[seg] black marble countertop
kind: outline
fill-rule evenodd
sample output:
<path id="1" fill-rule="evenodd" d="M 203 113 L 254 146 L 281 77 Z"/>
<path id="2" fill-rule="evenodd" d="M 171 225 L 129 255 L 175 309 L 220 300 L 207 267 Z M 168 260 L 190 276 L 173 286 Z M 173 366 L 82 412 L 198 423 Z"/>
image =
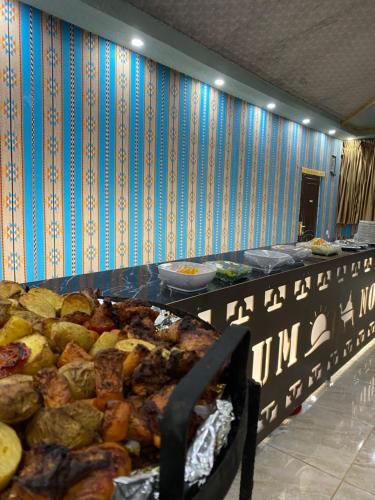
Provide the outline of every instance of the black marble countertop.
<path id="1" fill-rule="evenodd" d="M 52 289 L 61 294 L 87 288 L 100 289 L 103 295 L 115 297 L 132 297 L 163 304 L 168 304 L 213 291 L 231 286 L 216 279 L 208 285 L 207 290 L 187 293 L 178 292 L 170 289 L 159 280 L 157 263 L 132 267 L 96 272 L 29 283 L 28 286 L 42 286 Z M 244 250 L 181 260 L 196 262 L 219 260 L 227 260 L 240 263 L 246 263 L 244 259 Z M 309 267 L 328 261 L 344 259 L 347 255 L 351 255 L 356 252 L 343 252 L 342 254 L 328 257 L 314 255 L 303 262 L 302 267 Z M 243 282 L 264 279 L 266 276 L 260 272 L 254 270 Z M 283 267 L 276 272 L 283 273 L 290 271 L 291 267 Z M 355 253 L 371 252 L 374 248 Z"/>

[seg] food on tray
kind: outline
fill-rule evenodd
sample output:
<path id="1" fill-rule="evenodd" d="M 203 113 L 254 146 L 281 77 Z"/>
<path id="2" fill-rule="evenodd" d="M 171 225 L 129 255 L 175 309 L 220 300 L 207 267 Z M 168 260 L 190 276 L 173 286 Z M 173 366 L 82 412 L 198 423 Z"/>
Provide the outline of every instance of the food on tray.
<path id="1" fill-rule="evenodd" d="M 175 269 L 176 272 L 189 275 L 189 274 L 192 275 L 197 274 L 199 273 L 199 269 L 197 267 L 185 265 L 181 265 Z"/>
<path id="2" fill-rule="evenodd" d="M 331 243 L 321 238 L 315 238 L 307 242 L 296 244 L 300 247 L 303 247 L 311 249 L 312 253 L 318 255 L 328 256 L 337 254 L 337 253 L 341 252 L 340 246 Z"/>
<path id="3" fill-rule="evenodd" d="M 250 266 L 229 261 L 215 261 L 216 269 L 216 277 L 224 281 L 230 282 L 242 279 L 249 275 L 253 269 Z"/>
<path id="4" fill-rule="evenodd" d="M 100 301 L 88 293 L 73 293 L 63 296 L 42 288 L 34 288 L 27 292 L 16 283 L 0 281 L 0 489 L 7 499 L 61 498 L 66 499 L 87 498 L 110 499 L 113 492 L 113 479 L 140 467 L 158 465 L 160 444 L 160 419 L 173 389 L 218 338 L 218 333 L 200 320 L 186 317 L 167 324 L 157 321 L 159 311 L 137 300 L 128 299 L 114 304 L 108 300 Z M 217 390 L 214 384 L 202 397 L 199 404 L 210 412 Z M 191 428 L 192 437 L 203 416 L 194 415 Z"/>
<path id="5" fill-rule="evenodd" d="M 216 268 L 212 262 L 196 263 L 185 261 L 187 262 L 172 262 L 160 264 L 158 267 L 159 276 L 162 281 L 171 288 L 179 291 L 188 292 L 199 290 L 205 288 L 214 278 L 216 274 Z"/>

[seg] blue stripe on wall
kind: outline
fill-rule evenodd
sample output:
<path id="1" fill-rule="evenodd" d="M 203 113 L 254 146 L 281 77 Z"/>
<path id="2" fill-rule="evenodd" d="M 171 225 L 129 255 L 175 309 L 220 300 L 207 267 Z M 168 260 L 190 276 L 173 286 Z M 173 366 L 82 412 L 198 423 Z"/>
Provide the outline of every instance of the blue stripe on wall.
<path id="1" fill-rule="evenodd" d="M 263 194 L 264 165 L 265 144 L 266 140 L 267 114 L 265 110 L 261 110 L 260 115 L 260 132 L 258 151 L 258 160 L 257 158 L 258 171 L 256 193 L 255 227 L 255 237 L 254 246 L 258 247 L 260 243 L 262 227 L 262 216 Z"/>
<path id="2" fill-rule="evenodd" d="M 209 105 L 210 87 L 202 82 L 200 91 L 201 95 L 199 115 L 200 117 L 199 123 L 198 146 L 198 160 L 197 183 L 197 191 L 196 212 L 197 216 L 196 221 L 196 255 L 198 256 L 203 255 L 204 251 L 205 230 L 206 194 L 207 163 L 208 143 L 209 117 Z"/>
<path id="3" fill-rule="evenodd" d="M 240 129 L 241 107 L 241 100 L 236 98 L 234 101 L 233 127 L 232 132 L 232 150 L 230 182 L 230 189 L 229 193 L 230 197 L 229 202 L 228 233 L 228 250 L 234 250 L 236 223 L 237 188 L 238 176 L 239 145 L 240 139 Z"/>
<path id="4" fill-rule="evenodd" d="M 224 93 L 219 93 L 218 123 L 217 128 L 217 141 L 215 165 L 216 165 L 215 172 L 215 187 L 214 200 L 215 198 L 214 211 L 213 238 L 213 253 L 219 253 L 221 249 L 221 243 L 220 239 L 222 220 L 222 209 L 223 203 L 222 194 L 224 167 L 224 161 L 226 120 L 227 100 Z"/>
<path id="5" fill-rule="evenodd" d="M 293 193 L 294 188 L 295 178 L 297 167 L 297 143 L 298 125 L 295 123 L 293 123 L 292 128 L 291 148 L 290 155 L 290 162 L 289 181 L 288 192 Z M 293 219 L 293 206 L 295 202 L 293 195 L 288 195 L 288 203 L 286 227 L 286 235 L 287 241 L 293 241 L 292 226 L 295 221 Z"/>
<path id="6" fill-rule="evenodd" d="M 277 145 L 278 135 L 278 131 L 279 119 L 277 115 L 272 114 L 271 140 L 270 151 L 270 168 L 269 175 L 268 194 L 267 211 L 266 234 L 266 245 L 271 244 L 272 229 L 273 205 L 275 193 L 274 194 L 275 184 L 275 178 L 277 165 L 276 164 Z"/>
<path id="7" fill-rule="evenodd" d="M 276 243 L 282 243 L 282 232 L 283 212 L 283 208 L 285 188 L 286 162 L 287 151 L 288 135 L 288 128 L 289 124 L 286 120 L 282 120 L 281 127 L 281 146 L 280 171 L 280 176 L 278 198 L 277 220 L 276 233 Z"/>
<path id="8" fill-rule="evenodd" d="M 64 173 L 63 180 L 64 196 L 63 200 L 64 240 L 65 272 L 68 276 L 72 274 L 72 217 L 74 217 L 70 210 L 71 205 L 70 186 L 70 155 L 71 133 L 71 111 L 70 88 L 71 83 L 70 78 L 70 24 L 63 22 L 61 24 L 62 48 L 62 78 L 65 83 L 62 90 L 63 96 L 63 169 Z"/>
<path id="9" fill-rule="evenodd" d="M 188 221 L 188 205 L 189 171 L 189 145 L 190 123 L 190 104 L 191 80 L 185 75 L 180 75 L 180 107 L 179 128 L 180 132 L 179 136 L 178 153 L 178 195 L 179 205 L 177 211 L 177 229 L 176 252 L 176 259 L 182 258 L 186 255 L 187 241 L 186 229 Z"/>
<path id="10" fill-rule="evenodd" d="M 246 136 L 245 155 L 244 180 L 243 206 L 242 219 L 241 249 L 246 249 L 248 246 L 248 238 L 249 216 L 250 205 L 251 183 L 252 162 L 253 136 L 254 105 L 247 104 L 247 122 L 246 126 L 247 130 Z"/>
<path id="11" fill-rule="evenodd" d="M 82 205 L 82 70 L 82 32 L 79 28 L 75 27 L 74 32 L 74 119 L 74 142 L 75 148 L 74 152 L 75 162 L 74 174 L 75 194 L 75 246 L 76 268 L 76 273 L 83 273 L 82 251 L 83 245 L 82 222 L 82 213 L 81 209 Z"/>
<path id="12" fill-rule="evenodd" d="M 116 76 L 116 46 L 114 43 L 110 43 L 109 48 L 109 163 L 108 167 L 109 173 L 108 193 L 109 199 L 109 225 L 108 229 L 109 247 L 109 259 L 107 264 L 109 269 L 111 269 L 115 267 L 115 201 L 115 184 L 111 180 L 116 178 L 115 173 L 115 158 L 116 144 L 115 140 L 116 132 Z"/>

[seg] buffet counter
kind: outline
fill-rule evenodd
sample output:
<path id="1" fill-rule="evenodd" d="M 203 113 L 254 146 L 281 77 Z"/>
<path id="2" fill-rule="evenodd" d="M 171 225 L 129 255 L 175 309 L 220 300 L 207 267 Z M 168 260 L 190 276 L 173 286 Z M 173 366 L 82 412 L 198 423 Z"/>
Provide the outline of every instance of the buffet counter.
<path id="1" fill-rule="evenodd" d="M 29 284 L 33 286 L 44 286 L 62 293 L 88 288 L 99 288 L 104 295 L 116 297 L 131 297 L 168 305 L 199 316 L 221 330 L 232 324 L 248 325 L 251 331 L 251 342 L 248 373 L 262 385 L 261 405 L 259 427 L 259 441 L 267 435 L 318 387 L 371 340 L 375 337 L 375 247 L 355 253 L 346 252 L 332 257 L 313 256 L 305 260 L 302 266 L 285 268 L 267 276 L 255 271 L 241 282 L 229 285 L 214 280 L 204 291 L 185 293 L 170 290 L 159 281 L 157 265 L 153 264 L 55 279 Z M 211 260 L 228 260 L 244 264 L 244 251 L 238 251 L 186 260 L 197 262 Z"/>

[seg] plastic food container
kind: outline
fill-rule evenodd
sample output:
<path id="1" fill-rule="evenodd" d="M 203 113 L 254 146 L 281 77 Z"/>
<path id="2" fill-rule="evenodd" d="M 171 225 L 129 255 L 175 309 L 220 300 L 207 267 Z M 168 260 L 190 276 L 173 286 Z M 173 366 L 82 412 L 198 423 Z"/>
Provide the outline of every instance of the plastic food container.
<path id="1" fill-rule="evenodd" d="M 216 277 L 222 281 L 230 283 L 235 282 L 244 278 L 250 274 L 252 270 L 250 266 L 229 261 L 222 260 L 220 261 L 215 261 L 214 263 L 216 266 Z"/>
<path id="2" fill-rule="evenodd" d="M 323 244 L 321 245 L 312 245 L 311 248 L 313 254 L 327 256 L 338 254 L 340 251 L 341 253 L 341 247 L 337 245 L 329 244 Z"/>
<path id="3" fill-rule="evenodd" d="M 290 255 L 278 251 L 268 250 L 246 250 L 244 253 L 245 258 L 249 264 L 256 269 L 263 271 L 266 274 L 268 274 L 280 267 L 289 265 L 293 265 L 295 261 Z"/>
<path id="4" fill-rule="evenodd" d="M 182 261 L 184 262 L 173 262 L 160 264 L 158 267 L 159 278 L 171 288 L 179 291 L 188 292 L 204 289 L 214 278 L 216 274 L 216 267 L 211 263 L 199 263 Z"/>
<path id="5" fill-rule="evenodd" d="M 310 249 L 306 247 L 290 245 L 284 245 L 280 244 L 282 245 L 275 245 L 271 247 L 272 249 L 273 250 L 287 254 L 291 256 L 295 259 L 297 259 L 301 260 L 309 257 L 313 254 L 312 253 Z"/>

